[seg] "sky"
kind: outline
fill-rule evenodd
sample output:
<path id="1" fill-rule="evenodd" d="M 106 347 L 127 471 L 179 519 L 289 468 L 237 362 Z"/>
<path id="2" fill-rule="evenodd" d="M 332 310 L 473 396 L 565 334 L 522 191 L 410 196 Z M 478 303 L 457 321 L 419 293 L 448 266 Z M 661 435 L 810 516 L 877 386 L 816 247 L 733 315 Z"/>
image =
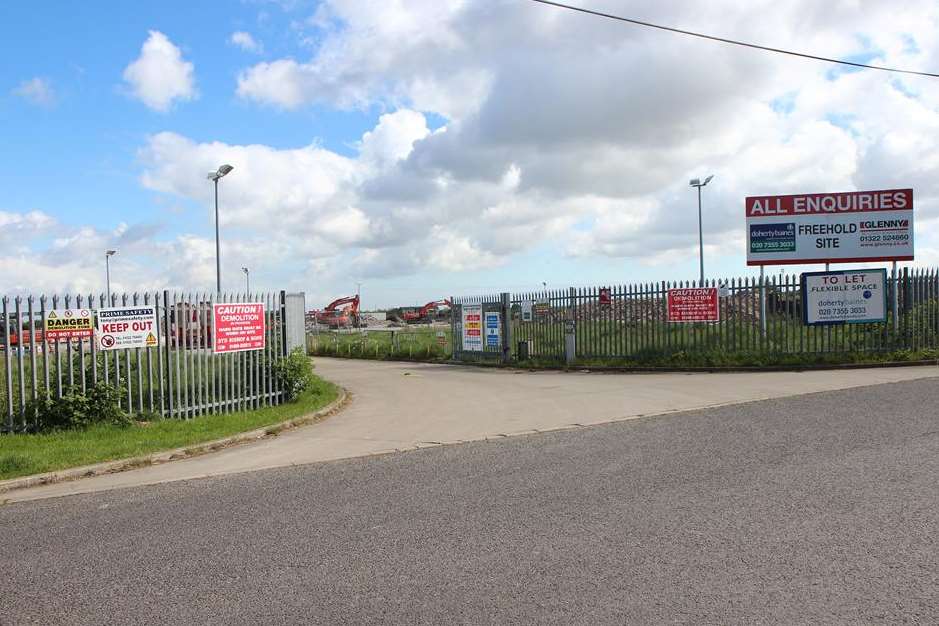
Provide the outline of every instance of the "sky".
<path id="1" fill-rule="evenodd" d="M 524 0 L 361 0 L 126 3 L 115 1 L 84 3 L 3 2 L 0 18 L 0 293 L 98 293 L 105 288 L 104 250 L 118 250 L 111 262 L 112 291 L 215 291 L 214 187 L 205 175 L 225 162 L 235 169 L 218 183 L 223 290 L 244 290 L 244 267 L 249 267 L 252 290 L 305 291 L 310 308 L 361 289 L 364 308 L 412 305 L 453 295 L 697 278 L 698 269 L 697 197 L 688 179 L 714 174 L 703 194 L 705 272 L 708 277 L 754 276 L 745 263 L 745 196 L 913 187 L 917 267 L 939 265 L 939 79 L 856 69 L 731 46 L 582 15 Z M 939 73 L 939 4 L 932 0 L 886 3 L 860 0 L 715 2 L 571 0 L 580 6 L 754 43 L 869 63 Z"/>

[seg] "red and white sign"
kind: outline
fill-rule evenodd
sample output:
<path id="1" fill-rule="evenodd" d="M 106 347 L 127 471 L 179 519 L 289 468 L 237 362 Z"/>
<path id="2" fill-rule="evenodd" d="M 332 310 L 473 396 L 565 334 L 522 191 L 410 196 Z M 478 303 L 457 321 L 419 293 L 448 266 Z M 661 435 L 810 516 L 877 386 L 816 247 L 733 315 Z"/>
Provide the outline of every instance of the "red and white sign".
<path id="1" fill-rule="evenodd" d="M 747 265 L 762 265 L 914 260 L 913 225 L 913 189 L 894 189 L 889 190 L 773 196 L 747 197 L 745 201 L 747 228 Z"/>
<path id="2" fill-rule="evenodd" d="M 611 292 L 610 288 L 600 288 L 598 300 L 600 305 L 607 305 L 611 304 Z"/>
<path id="3" fill-rule="evenodd" d="M 685 289 L 668 289 L 667 294 L 667 309 L 668 321 L 677 323 L 698 322 L 717 322 L 720 318 L 718 288 L 687 288 Z"/>
<path id="4" fill-rule="evenodd" d="M 259 350 L 265 349 L 265 309 L 263 303 L 214 303 L 213 308 L 214 353 L 222 353 Z"/>

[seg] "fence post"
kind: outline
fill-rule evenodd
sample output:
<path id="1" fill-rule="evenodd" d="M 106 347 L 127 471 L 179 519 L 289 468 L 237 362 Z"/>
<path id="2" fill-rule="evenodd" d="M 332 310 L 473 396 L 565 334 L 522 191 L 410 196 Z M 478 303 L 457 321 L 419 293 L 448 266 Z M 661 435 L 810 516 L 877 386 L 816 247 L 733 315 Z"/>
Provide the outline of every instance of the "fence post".
<path id="1" fill-rule="evenodd" d="M 568 319 L 565 323 L 565 363 L 568 365 L 573 364 L 576 358 L 576 289 L 570 286 L 569 291 L 569 298 Z"/>
<path id="2" fill-rule="evenodd" d="M 506 364 L 511 361 L 512 346 L 511 321 L 511 294 L 507 292 L 501 292 L 502 323 L 502 363 Z"/>
<path id="3" fill-rule="evenodd" d="M 899 303 L 899 290 L 897 266 L 897 262 L 895 260 L 892 264 L 892 281 L 893 285 L 892 302 L 893 326 L 894 333 L 894 343 L 895 345 L 897 340 L 896 335 L 899 329 L 898 305 Z"/>
<path id="4" fill-rule="evenodd" d="M 760 302 L 761 336 L 765 341 L 767 334 L 767 322 L 766 318 L 767 308 L 767 297 L 765 277 L 765 265 L 760 265 Z"/>
<path id="5" fill-rule="evenodd" d="M 164 289 L 163 294 L 164 329 L 165 333 L 164 344 L 166 369 L 165 374 L 166 378 L 167 412 L 167 417 L 173 417 L 174 408 L 173 401 L 173 384 L 171 360 L 171 339 L 172 335 L 171 320 L 171 315 L 169 303 L 169 291 Z"/>
<path id="6" fill-rule="evenodd" d="M 450 298 L 450 318 L 451 334 L 450 338 L 451 360 L 457 360 L 456 341 L 457 337 L 456 330 L 456 301 L 455 297 L 451 295 Z M 392 349 L 393 353 L 396 351 L 395 336 L 392 331 L 392 339 L 393 345 Z"/>

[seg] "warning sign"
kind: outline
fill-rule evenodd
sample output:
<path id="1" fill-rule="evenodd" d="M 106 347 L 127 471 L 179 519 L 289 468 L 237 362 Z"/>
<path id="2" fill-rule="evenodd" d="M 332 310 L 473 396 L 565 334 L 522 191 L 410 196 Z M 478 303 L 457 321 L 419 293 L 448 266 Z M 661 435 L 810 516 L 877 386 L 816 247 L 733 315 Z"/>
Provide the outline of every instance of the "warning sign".
<path id="1" fill-rule="evenodd" d="M 265 305 L 261 303 L 235 303 L 231 304 L 215 303 L 213 307 L 214 353 L 225 353 L 258 350 L 265 349 Z"/>
<path id="2" fill-rule="evenodd" d="M 95 334 L 100 350 L 108 350 L 154 347 L 158 346 L 156 314 L 155 306 L 136 306 L 132 307 L 105 308 L 97 310 L 97 318 Z"/>
<path id="3" fill-rule="evenodd" d="M 719 322 L 719 300 L 717 288 L 681 288 L 679 289 L 668 289 L 667 294 L 667 313 L 669 322 Z"/>
<path id="4" fill-rule="evenodd" d="M 49 312 L 46 318 L 45 327 L 45 336 L 50 341 L 91 338 L 94 332 L 93 323 L 93 317 L 91 311 L 87 309 L 56 309 Z"/>
<path id="5" fill-rule="evenodd" d="M 462 330 L 463 334 L 462 341 L 463 350 L 470 351 L 483 351 L 482 328 L 482 306 L 477 304 L 464 304 L 462 307 Z"/>

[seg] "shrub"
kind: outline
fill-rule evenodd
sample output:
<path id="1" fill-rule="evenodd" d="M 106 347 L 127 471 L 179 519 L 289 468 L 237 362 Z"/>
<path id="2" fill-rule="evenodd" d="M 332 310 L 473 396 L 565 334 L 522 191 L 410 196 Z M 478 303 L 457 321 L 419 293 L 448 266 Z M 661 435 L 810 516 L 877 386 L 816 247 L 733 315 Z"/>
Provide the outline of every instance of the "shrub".
<path id="1" fill-rule="evenodd" d="M 119 401 L 122 396 L 122 389 L 101 383 L 88 387 L 84 392 L 78 387 L 73 386 L 64 388 L 61 396 L 56 397 L 44 392 L 35 400 L 28 404 L 27 410 L 36 416 L 35 432 L 45 432 L 63 430 L 83 429 L 93 424 L 107 424 L 123 426 L 132 424 L 132 418 L 119 406 Z"/>
<path id="2" fill-rule="evenodd" d="M 298 347 L 291 351 L 288 357 L 273 365 L 274 374 L 284 391 L 287 400 L 292 401 L 310 386 L 313 381 L 313 371 L 312 362 L 303 349 Z"/>

